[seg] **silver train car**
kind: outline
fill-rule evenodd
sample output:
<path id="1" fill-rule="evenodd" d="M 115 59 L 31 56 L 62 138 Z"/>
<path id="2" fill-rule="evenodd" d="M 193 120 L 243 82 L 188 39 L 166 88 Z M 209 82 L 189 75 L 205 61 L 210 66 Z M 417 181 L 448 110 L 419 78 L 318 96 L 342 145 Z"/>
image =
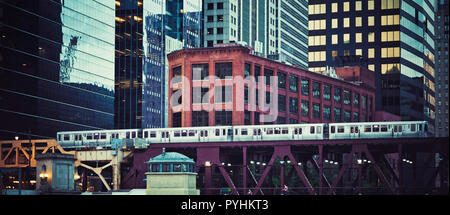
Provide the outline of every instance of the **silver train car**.
<path id="1" fill-rule="evenodd" d="M 427 131 L 428 127 L 426 121 L 405 121 L 403 122 L 361 122 L 339 123 L 296 124 L 262 125 L 228 126 L 194 127 L 166 128 L 131 129 L 109 130 L 78 131 L 60 132 L 57 133 L 57 140 L 62 147 L 75 149 L 94 148 L 112 148 L 111 142 L 123 139 L 130 140 L 142 139 L 145 144 L 170 143 L 203 142 L 223 142 L 246 141 L 274 141 L 297 140 L 351 139 L 364 138 L 394 138 L 417 137 L 427 137 Z"/>

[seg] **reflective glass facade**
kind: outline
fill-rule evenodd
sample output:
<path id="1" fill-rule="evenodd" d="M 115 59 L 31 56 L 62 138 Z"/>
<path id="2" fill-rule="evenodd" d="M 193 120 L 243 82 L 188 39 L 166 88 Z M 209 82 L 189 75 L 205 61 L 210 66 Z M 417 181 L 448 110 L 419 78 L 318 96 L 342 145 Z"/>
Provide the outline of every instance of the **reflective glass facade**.
<path id="1" fill-rule="evenodd" d="M 377 110 L 386 111 L 400 116 L 402 120 L 428 120 L 432 126 L 435 119 L 435 73 L 434 69 L 435 61 L 435 44 L 434 40 L 435 34 L 435 0 L 377 0 L 367 1 L 309 0 L 309 32 L 310 38 L 319 38 L 326 37 L 326 41 L 318 40 L 309 41 L 309 70 L 317 72 L 325 71 L 327 67 L 353 66 L 355 64 L 366 66 L 370 70 L 375 71 L 376 91 L 377 97 L 375 102 Z M 429 130 L 433 131 L 433 125 Z M 351 63 L 348 59 L 353 59 Z"/>
<path id="2" fill-rule="evenodd" d="M 168 89 L 166 54 L 184 47 L 191 48 L 200 46 L 201 12 L 201 0 L 196 1 L 178 0 L 173 1 L 153 0 L 121 0 L 116 2 L 116 77 L 115 128 L 142 128 L 165 127 L 167 123 L 167 98 L 166 93 Z"/>
<path id="3" fill-rule="evenodd" d="M 57 131 L 68 130 L 109 129 L 113 128 L 114 109 L 114 2 L 105 0 L 97 1 L 88 0 L 84 1 L 64 1 L 50 0 L 18 1 L 6 0 L 0 2 L 0 35 L 0 118 L 2 122 L 0 126 L 0 139 L 11 139 L 15 136 L 35 138 L 55 138 Z"/>

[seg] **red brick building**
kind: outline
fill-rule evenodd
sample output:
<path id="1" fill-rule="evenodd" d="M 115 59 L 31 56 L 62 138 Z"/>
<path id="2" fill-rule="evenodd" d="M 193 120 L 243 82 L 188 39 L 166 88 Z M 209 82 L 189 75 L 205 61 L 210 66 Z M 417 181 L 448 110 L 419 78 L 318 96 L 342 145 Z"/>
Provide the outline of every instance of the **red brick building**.
<path id="1" fill-rule="evenodd" d="M 342 80 L 332 77 L 311 72 L 252 54 L 254 52 L 248 47 L 236 45 L 235 46 L 178 50 L 168 55 L 169 69 L 169 127 L 213 126 L 220 125 L 284 124 L 301 123 L 364 121 L 373 121 L 375 117 L 375 109 L 374 100 L 375 94 L 373 73 L 363 68 L 348 67 L 336 69 L 336 73 L 342 75 Z M 270 101 L 270 97 L 266 95 L 271 88 L 267 85 L 253 86 L 247 83 L 241 84 L 233 79 L 253 77 L 263 76 L 258 83 L 274 76 L 278 78 L 277 82 L 278 92 L 275 97 L 271 98 L 278 108 L 278 116 L 274 122 L 260 122 L 261 114 L 267 113 L 250 105 L 257 101 Z M 232 98 L 223 96 L 224 91 L 229 92 L 232 91 Z M 202 98 L 193 96 L 195 92 L 201 92 Z M 208 91 L 222 96 L 209 96 Z M 171 107 L 174 103 L 182 104 Z M 170 98 L 175 94 L 175 99 Z M 222 91 L 218 90 L 220 86 Z M 216 109 L 211 111 L 212 107 Z"/>

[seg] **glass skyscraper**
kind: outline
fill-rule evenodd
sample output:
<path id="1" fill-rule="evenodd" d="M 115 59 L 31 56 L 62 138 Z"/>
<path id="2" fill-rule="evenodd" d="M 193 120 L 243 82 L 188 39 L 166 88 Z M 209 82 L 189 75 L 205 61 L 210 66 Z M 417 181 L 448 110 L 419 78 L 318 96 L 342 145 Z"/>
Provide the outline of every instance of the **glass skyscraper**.
<path id="1" fill-rule="evenodd" d="M 430 122 L 430 130 L 432 130 L 435 118 L 435 101 L 434 68 L 435 60 L 434 56 L 435 50 L 434 38 L 435 34 L 435 0 L 338 0 L 309 0 L 309 70 L 318 72 L 325 71 L 327 67 L 341 66 L 349 59 L 359 59 L 362 65 L 366 66 L 376 74 L 377 95 L 376 106 L 377 110 L 383 110 L 400 116 L 402 120 L 426 120 Z"/>
<path id="2" fill-rule="evenodd" d="M 120 129 L 127 128 L 144 128 L 167 127 L 167 109 L 168 99 L 166 95 L 168 90 L 166 56 L 171 51 L 183 48 L 200 47 L 201 11 L 201 0 L 116 0 L 116 30 L 115 99 L 115 127 Z"/>
<path id="3" fill-rule="evenodd" d="M 112 129 L 114 124 L 114 14 L 114 2 L 109 0 L 87 0 L 83 1 L 53 0 L 41 0 L 25 1 L 5 0 L 0 2 L 0 139 L 12 139 L 16 136 L 22 138 L 55 138 L 57 131 L 70 130 Z"/>
<path id="4" fill-rule="evenodd" d="M 307 8 L 308 2 L 305 0 L 204 0 L 203 3 L 204 12 L 203 17 L 203 46 L 212 48 L 215 44 L 239 42 L 243 42 L 252 47 L 257 54 L 264 55 L 272 59 L 299 66 L 305 69 L 308 67 L 308 21 Z"/>

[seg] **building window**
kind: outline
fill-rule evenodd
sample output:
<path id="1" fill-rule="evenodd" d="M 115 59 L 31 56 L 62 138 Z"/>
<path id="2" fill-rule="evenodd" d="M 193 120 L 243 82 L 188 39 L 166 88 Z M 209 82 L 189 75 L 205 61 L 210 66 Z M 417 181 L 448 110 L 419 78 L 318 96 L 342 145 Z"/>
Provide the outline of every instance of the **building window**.
<path id="1" fill-rule="evenodd" d="M 309 117 L 309 101 L 305 100 L 302 100 L 301 103 L 301 115 L 307 117 Z"/>
<path id="2" fill-rule="evenodd" d="M 214 34 L 214 29 L 212 28 L 207 28 L 207 35 L 211 35 Z"/>
<path id="3" fill-rule="evenodd" d="M 361 107 L 364 111 L 366 108 L 366 98 L 367 100 L 366 96 L 361 96 Z"/>
<path id="4" fill-rule="evenodd" d="M 325 120 L 330 121 L 331 117 L 331 107 L 326 105 L 324 105 L 323 110 L 323 120 Z"/>
<path id="5" fill-rule="evenodd" d="M 344 103 L 345 105 L 349 105 L 350 103 L 350 93 L 351 95 L 350 91 L 346 90 L 344 90 Z"/>
<path id="6" fill-rule="evenodd" d="M 398 15 L 383 15 L 385 16 L 381 16 L 381 26 L 392 25 L 399 25 L 400 23 L 400 16 Z"/>
<path id="7" fill-rule="evenodd" d="M 350 18 L 343 18 L 343 27 L 346 28 L 350 27 Z"/>
<path id="8" fill-rule="evenodd" d="M 286 96 L 284 95 L 278 95 L 278 110 L 284 112 L 286 111 Z"/>
<path id="9" fill-rule="evenodd" d="M 341 122 L 341 109 L 339 108 L 334 108 L 334 122 Z"/>
<path id="10" fill-rule="evenodd" d="M 223 22 L 224 20 L 224 16 L 222 15 L 217 15 L 217 22 Z"/>
<path id="11" fill-rule="evenodd" d="M 215 66 L 215 76 L 219 78 L 220 79 L 224 79 L 228 76 L 230 78 L 232 78 L 232 63 L 230 62 L 226 62 L 228 63 L 216 63 Z"/>
<path id="12" fill-rule="evenodd" d="M 283 73 L 279 72 L 277 73 L 278 79 L 278 87 L 284 89 L 286 88 L 286 75 Z"/>
<path id="13" fill-rule="evenodd" d="M 309 95 L 309 80 L 302 79 L 301 82 L 301 91 L 302 95 L 307 95 L 305 96 Z"/>
<path id="14" fill-rule="evenodd" d="M 217 28 L 217 34 L 223 34 L 223 28 Z"/>
<path id="15" fill-rule="evenodd" d="M 254 112 L 254 123 L 255 125 L 259 125 L 260 123 L 260 113 L 258 112 Z"/>
<path id="16" fill-rule="evenodd" d="M 382 10 L 389 9 L 398 9 L 400 5 L 400 0 L 381 0 L 381 8 Z"/>
<path id="17" fill-rule="evenodd" d="M 355 49 L 355 55 L 360 56 L 362 56 L 362 49 Z"/>
<path id="18" fill-rule="evenodd" d="M 351 122 L 351 112 L 346 110 L 344 110 L 344 122 Z"/>
<path id="19" fill-rule="evenodd" d="M 355 36 L 355 42 L 358 43 L 362 43 L 362 33 L 356 33 Z"/>
<path id="20" fill-rule="evenodd" d="M 298 120 L 296 119 L 290 118 L 289 120 L 289 124 L 298 124 Z"/>
<path id="21" fill-rule="evenodd" d="M 357 112 L 353 112 L 353 122 L 359 122 L 359 113 Z"/>
<path id="22" fill-rule="evenodd" d="M 343 12 L 348 12 L 350 9 L 350 3 L 348 2 L 343 2 Z"/>
<path id="23" fill-rule="evenodd" d="M 247 63 L 245 63 L 244 74 L 244 78 L 248 77 L 249 76 L 250 76 L 251 65 Z"/>
<path id="24" fill-rule="evenodd" d="M 313 81 L 312 90 L 312 96 L 315 98 L 320 98 L 320 83 L 314 82 Z"/>
<path id="25" fill-rule="evenodd" d="M 209 65 L 207 64 L 193 64 L 192 67 L 192 80 L 202 80 L 209 76 Z"/>
<path id="26" fill-rule="evenodd" d="M 208 126 L 209 124 L 209 113 L 206 111 L 192 111 L 192 125 L 193 127 L 200 126 Z"/>
<path id="27" fill-rule="evenodd" d="M 375 49 L 373 48 L 369 48 L 368 51 L 368 58 L 374 58 L 375 56 Z"/>
<path id="28" fill-rule="evenodd" d="M 222 44 L 223 42 L 223 40 L 217 40 L 217 44 Z"/>
<path id="29" fill-rule="evenodd" d="M 212 3 L 208 3 L 207 6 L 208 10 L 214 10 L 214 4 Z"/>
<path id="30" fill-rule="evenodd" d="M 244 111 L 244 124 L 247 125 L 251 125 L 251 114 L 250 116 L 251 112 L 249 111 Z"/>
<path id="31" fill-rule="evenodd" d="M 290 75 L 289 86 L 290 91 L 293 92 L 297 92 L 298 86 L 297 87 L 298 83 L 298 78 L 295 76 Z"/>
<path id="32" fill-rule="evenodd" d="M 368 35 L 368 42 L 374 42 L 375 40 L 375 33 L 373 32 L 369 32 Z"/>
<path id="33" fill-rule="evenodd" d="M 368 0 L 368 10 L 374 10 L 374 0 Z"/>
<path id="34" fill-rule="evenodd" d="M 278 115 L 277 120 L 277 124 L 286 124 L 286 118 L 284 117 L 279 117 Z"/>
<path id="35" fill-rule="evenodd" d="M 214 42 L 212 40 L 208 40 L 207 43 L 207 47 L 213 47 L 214 45 L 213 46 Z"/>
<path id="36" fill-rule="evenodd" d="M 341 88 L 336 88 L 335 86 L 334 91 L 334 101 L 338 103 L 341 103 Z"/>
<path id="37" fill-rule="evenodd" d="M 368 16 L 368 26 L 374 26 L 375 21 L 374 20 L 374 16 Z"/>
<path id="38" fill-rule="evenodd" d="M 360 97 L 359 93 L 356 93 L 355 91 L 354 96 L 353 103 L 354 107 L 359 108 L 359 97 Z"/>
<path id="39" fill-rule="evenodd" d="M 298 112 L 298 100 L 297 98 L 289 97 L 289 112 L 293 114 L 297 114 Z"/>
<path id="40" fill-rule="evenodd" d="M 334 19 L 332 19 L 332 27 L 333 29 L 338 28 L 338 19 L 336 18 Z"/>
<path id="41" fill-rule="evenodd" d="M 343 35 L 343 43 L 345 44 L 349 44 L 350 42 L 350 34 L 348 33 L 344 34 Z"/>
<path id="42" fill-rule="evenodd" d="M 208 99 L 205 101 L 201 100 L 204 98 L 208 98 L 208 94 L 209 88 L 207 87 L 193 87 L 192 90 L 192 103 L 195 104 L 205 103 L 209 103 L 209 99 Z"/>
<path id="43" fill-rule="evenodd" d="M 244 88 L 244 104 L 248 104 L 249 97 L 249 93 L 248 88 L 246 85 Z"/>
<path id="44" fill-rule="evenodd" d="M 332 44 L 338 44 L 338 35 L 337 34 L 333 34 L 332 37 Z"/>
<path id="45" fill-rule="evenodd" d="M 270 85 L 270 80 L 273 75 L 273 70 L 268 69 L 264 69 L 264 73 L 266 85 L 270 86 L 268 85 Z"/>
<path id="46" fill-rule="evenodd" d="M 387 58 L 400 57 L 400 47 L 391 47 L 387 48 L 381 48 L 381 58 Z"/>
<path id="47" fill-rule="evenodd" d="M 355 27 L 362 27 L 362 17 L 356 17 L 355 20 Z"/>
<path id="48" fill-rule="evenodd" d="M 207 22 L 214 22 L 214 16 L 207 16 Z"/>
<path id="49" fill-rule="evenodd" d="M 362 2 L 360 1 L 355 1 L 355 11 L 361 11 L 362 9 Z"/>
<path id="50" fill-rule="evenodd" d="M 217 2 L 217 7 L 218 11 L 219 9 L 223 9 L 223 4 L 224 6 L 223 2 L 219 2 L 218 4 Z"/>
<path id="51" fill-rule="evenodd" d="M 181 76 L 182 74 L 181 66 L 180 66 L 173 68 L 172 73 L 173 73 L 172 76 L 174 78 L 178 76 Z"/>
<path id="52" fill-rule="evenodd" d="M 259 82 L 261 67 L 256 65 L 254 67 L 254 75 L 256 83 L 257 83 Z"/>
<path id="53" fill-rule="evenodd" d="M 331 6 L 331 12 L 333 13 L 337 13 L 338 11 L 338 3 L 333 3 L 331 4 L 332 8 Z"/>
<path id="54" fill-rule="evenodd" d="M 320 104 L 318 103 L 313 103 L 313 118 L 320 119 Z"/>
<path id="55" fill-rule="evenodd" d="M 173 113 L 172 118 L 172 127 L 181 127 L 181 114 L 182 116 L 181 112 L 175 112 L 177 113 Z"/>
<path id="56" fill-rule="evenodd" d="M 324 84 L 323 89 L 323 99 L 328 100 L 332 99 L 331 98 L 331 89 L 330 85 L 328 85 Z"/>
<path id="57" fill-rule="evenodd" d="M 227 125 L 232 125 L 232 111 L 215 111 L 215 124 L 216 126 Z"/>
<path id="58" fill-rule="evenodd" d="M 214 89 L 215 90 L 214 99 L 215 103 L 228 103 L 232 102 L 233 98 L 233 86 L 215 86 Z"/>

